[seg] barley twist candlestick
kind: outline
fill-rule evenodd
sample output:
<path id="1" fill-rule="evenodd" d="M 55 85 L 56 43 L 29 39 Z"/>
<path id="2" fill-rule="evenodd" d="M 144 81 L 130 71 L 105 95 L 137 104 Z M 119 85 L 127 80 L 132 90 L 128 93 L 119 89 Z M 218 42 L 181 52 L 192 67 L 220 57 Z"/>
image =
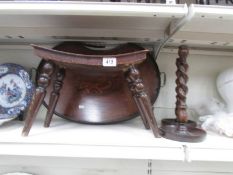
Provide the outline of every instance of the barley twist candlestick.
<path id="1" fill-rule="evenodd" d="M 177 85 L 175 90 L 177 95 L 176 96 L 176 104 L 175 113 L 179 121 L 183 123 L 187 122 L 187 118 L 186 103 L 186 95 L 188 91 L 187 83 L 188 79 L 187 70 L 188 72 L 188 67 L 189 67 L 186 61 L 188 54 L 189 50 L 183 46 L 181 47 L 180 48 L 178 53 L 179 57 L 178 59 L 177 57 L 176 64 L 177 68 L 176 75 L 177 79 L 176 80 L 176 85 Z"/>
<path id="2" fill-rule="evenodd" d="M 162 136 L 169 139 L 178 141 L 191 142 L 199 142 L 203 140 L 205 138 L 206 134 L 204 130 L 197 128 L 196 129 L 196 124 L 194 121 L 188 120 L 188 115 L 186 109 L 187 108 L 186 103 L 186 97 L 188 90 L 187 84 L 188 78 L 187 71 L 188 73 L 188 67 L 189 67 L 186 61 L 189 53 L 189 50 L 187 46 L 183 45 L 179 47 L 179 51 L 178 52 L 179 58 L 177 58 L 176 63 L 177 68 L 176 75 L 177 79 L 176 80 L 176 105 L 175 111 L 176 119 L 163 119 L 162 122 L 161 130 L 162 132 Z"/>

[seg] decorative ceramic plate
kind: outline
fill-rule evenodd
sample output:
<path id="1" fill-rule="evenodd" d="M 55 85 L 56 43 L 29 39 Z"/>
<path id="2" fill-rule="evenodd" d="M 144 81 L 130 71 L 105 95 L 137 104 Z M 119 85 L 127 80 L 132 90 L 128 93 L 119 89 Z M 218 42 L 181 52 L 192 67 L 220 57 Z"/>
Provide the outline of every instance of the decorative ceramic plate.
<path id="1" fill-rule="evenodd" d="M 23 67 L 16 64 L 8 63 L 0 65 L 0 119 L 13 118 L 11 117 L 16 116 L 28 106 L 32 97 L 34 87 L 31 81 L 30 82 L 30 77 L 26 70 Z"/>

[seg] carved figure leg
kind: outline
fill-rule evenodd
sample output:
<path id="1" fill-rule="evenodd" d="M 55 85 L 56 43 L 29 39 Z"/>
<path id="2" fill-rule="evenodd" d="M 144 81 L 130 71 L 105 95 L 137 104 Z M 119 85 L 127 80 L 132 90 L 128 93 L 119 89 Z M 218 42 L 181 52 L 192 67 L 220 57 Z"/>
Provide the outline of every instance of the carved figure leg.
<path id="1" fill-rule="evenodd" d="M 160 137 L 159 133 L 159 129 L 153 113 L 151 103 L 148 96 L 147 95 L 144 90 L 144 86 L 141 78 L 140 77 L 139 71 L 134 67 L 136 66 L 131 65 L 126 75 L 126 78 L 129 84 L 130 92 L 131 90 L 134 99 L 138 108 L 144 124 L 147 129 L 151 128 L 155 137 Z"/>
<path id="2" fill-rule="evenodd" d="M 135 91 L 135 83 L 131 77 L 130 79 L 130 72 L 131 74 L 130 70 L 127 72 L 126 79 L 128 81 L 130 90 L 132 93 L 134 100 L 136 104 L 142 119 L 144 125 L 146 129 L 150 129 L 150 128 L 147 118 L 143 115 L 141 115 L 141 114 L 145 113 L 142 111 L 144 111 L 139 101 Z M 141 81 L 141 79 L 137 80 L 140 81 Z"/>
<path id="3" fill-rule="evenodd" d="M 141 115 L 141 114 L 145 113 L 142 111 L 144 111 L 141 105 L 141 104 L 136 96 L 133 97 L 138 109 L 140 114 L 141 116 L 141 118 L 146 129 L 150 129 L 149 122 L 148 124 L 147 117 L 146 119 L 144 115 Z"/>
<path id="4" fill-rule="evenodd" d="M 23 136 L 27 136 L 29 133 L 32 125 L 34 121 L 38 111 L 41 105 L 46 94 L 46 88 L 48 87 L 52 74 L 54 70 L 54 65 L 52 62 L 46 61 L 45 61 L 40 70 L 39 70 L 37 82 L 37 87 L 33 96 L 31 103 L 27 112 L 26 117 L 25 124 L 22 133 Z"/>
<path id="5" fill-rule="evenodd" d="M 56 78 L 54 83 L 53 90 L 51 94 L 49 102 L 48 109 L 44 125 L 44 127 L 49 127 L 52 119 L 53 113 L 54 115 L 55 108 L 59 98 L 61 87 L 62 89 L 63 82 L 65 75 L 65 69 L 59 69 L 56 75 Z"/>
<path id="6" fill-rule="evenodd" d="M 142 119 L 144 125 L 146 129 L 150 129 L 150 126 L 147 119 L 144 115 L 145 108 L 142 107 L 141 102 L 142 101 L 139 101 L 136 90 L 135 87 L 136 89 L 136 85 L 134 80 L 132 76 L 132 78 L 130 78 L 130 74 L 132 74 L 132 71 L 134 70 L 131 70 L 131 73 L 129 69 L 126 79 L 128 81 L 130 90 L 132 92 L 134 100 L 136 104 Z M 138 79 L 137 80 L 137 83 L 142 83 L 142 80 L 138 77 L 140 76 L 134 78 Z M 136 68 L 135 70 L 137 71 Z"/>

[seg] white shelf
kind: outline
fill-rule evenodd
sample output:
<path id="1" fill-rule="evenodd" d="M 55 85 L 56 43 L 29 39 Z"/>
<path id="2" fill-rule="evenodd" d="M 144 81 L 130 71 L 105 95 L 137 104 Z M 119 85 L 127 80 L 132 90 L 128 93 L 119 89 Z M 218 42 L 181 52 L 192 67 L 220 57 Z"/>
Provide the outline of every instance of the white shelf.
<path id="1" fill-rule="evenodd" d="M 168 42 L 168 46 L 176 46 L 182 44 L 187 44 L 194 47 L 216 48 L 225 49 L 232 49 L 233 45 L 233 34 L 231 27 L 233 24 L 233 7 L 225 6 L 190 5 L 189 8 L 185 5 L 145 4 L 147 3 L 121 3 L 99 2 L 77 2 L 68 1 L 44 2 L 32 1 L 18 2 L 0 1 L 0 43 L 55 43 L 72 40 L 87 41 L 124 42 L 131 42 L 154 43 L 160 44 L 174 35 Z"/>
<path id="2" fill-rule="evenodd" d="M 233 32 L 232 28 L 233 22 L 233 7 L 225 6 L 214 6 L 194 5 L 189 6 L 189 12 L 187 16 L 188 17 L 187 21 L 180 30 L 176 33 L 172 39 L 169 44 L 174 45 L 172 44 L 178 45 L 182 43 L 185 44 L 189 44 L 190 46 L 201 47 L 217 48 L 228 49 L 233 49 Z"/>
<path id="3" fill-rule="evenodd" d="M 165 35 L 165 31 L 171 22 L 184 17 L 187 12 L 187 6 L 183 5 L 148 4 L 144 3 L 133 3 L 81 2 L 64 2 L 60 1 L 56 2 L 8 2 L 0 1 L 0 42 L 6 43 L 25 42 L 40 42 L 44 43 L 49 42 L 57 42 L 65 40 L 98 40 L 129 41 L 154 42 L 163 40 Z"/>
<path id="4" fill-rule="evenodd" d="M 51 127 L 49 128 L 44 128 L 42 120 L 46 114 L 46 110 L 43 106 L 39 113 L 39 117 L 34 124 L 28 137 L 22 137 L 21 134 L 23 122 L 18 121 L 14 121 L 4 124 L 0 129 L 0 141 L 1 147 L 0 152 L 0 156 L 5 156 L 9 155 L 14 156 L 28 156 L 67 157 L 90 158 L 101 158 L 124 159 L 143 159 L 162 160 L 185 161 L 233 161 L 233 143 L 232 139 L 212 135 L 208 135 L 207 139 L 201 143 L 194 143 L 192 144 L 173 141 L 162 138 L 155 138 L 150 130 L 146 130 L 143 126 L 141 119 L 137 118 L 126 122 L 113 125 L 93 125 L 79 124 L 67 121 L 58 117 L 54 116 Z"/>
<path id="5" fill-rule="evenodd" d="M 78 124 L 56 117 L 52 121 L 51 128 L 44 128 L 42 120 L 46 114 L 46 110 L 43 106 L 39 113 L 39 117 L 33 126 L 28 137 L 22 137 L 21 134 L 23 122 L 17 121 L 10 122 L 0 127 L 0 145 L 1 143 L 0 155 L 14 155 L 47 156 L 70 157 L 77 157 L 108 158 L 140 159 L 179 160 L 183 160 L 184 157 L 181 143 L 168 140 L 162 138 L 156 139 L 150 130 L 145 130 L 141 118 L 139 118 L 115 125 L 94 125 Z"/>

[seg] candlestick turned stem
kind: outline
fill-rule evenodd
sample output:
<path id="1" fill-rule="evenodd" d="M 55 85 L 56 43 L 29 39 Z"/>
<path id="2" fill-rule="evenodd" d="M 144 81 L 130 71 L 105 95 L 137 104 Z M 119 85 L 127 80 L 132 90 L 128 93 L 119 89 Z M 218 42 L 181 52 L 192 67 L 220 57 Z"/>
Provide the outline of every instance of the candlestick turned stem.
<path id="1" fill-rule="evenodd" d="M 179 58 L 176 59 L 176 64 L 177 68 L 176 75 L 176 89 L 175 87 L 176 95 L 176 104 L 175 111 L 176 119 L 163 119 L 162 122 L 161 128 L 162 132 L 162 136 L 169 139 L 178 141 L 191 142 L 198 142 L 202 141 L 205 137 L 206 134 L 205 131 L 196 127 L 196 123 L 194 121 L 188 120 L 187 108 L 186 101 L 186 96 L 188 92 L 188 88 L 187 83 L 189 78 L 188 77 L 188 70 L 189 66 L 187 63 L 187 59 L 189 52 L 189 50 L 187 46 L 183 45 L 181 47 L 180 45 L 178 52 Z"/>
<path id="2" fill-rule="evenodd" d="M 184 123 L 186 123 L 188 119 L 186 108 L 186 95 L 188 91 L 187 83 L 188 81 L 188 77 L 187 73 L 188 71 L 188 67 L 189 67 L 186 61 L 189 53 L 189 49 L 185 46 L 181 46 L 178 52 L 179 58 L 176 59 L 176 64 L 177 68 L 176 75 L 177 79 L 176 80 L 176 88 L 175 90 L 177 95 L 176 96 L 176 105 L 175 112 L 177 119 L 177 121 Z"/>

